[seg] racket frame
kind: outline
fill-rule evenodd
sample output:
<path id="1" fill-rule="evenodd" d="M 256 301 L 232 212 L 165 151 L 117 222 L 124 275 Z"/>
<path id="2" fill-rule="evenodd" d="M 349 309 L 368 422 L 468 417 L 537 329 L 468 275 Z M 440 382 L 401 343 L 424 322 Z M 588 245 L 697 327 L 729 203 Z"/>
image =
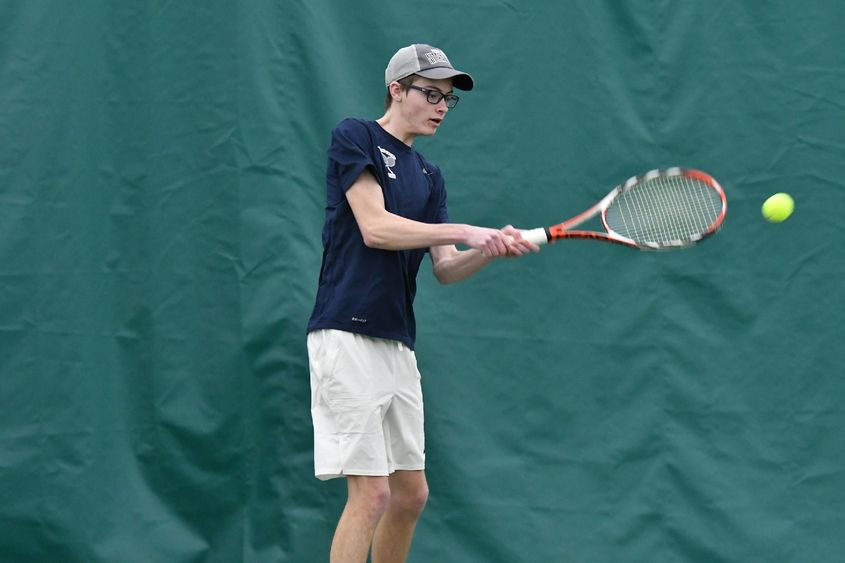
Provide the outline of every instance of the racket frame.
<path id="1" fill-rule="evenodd" d="M 681 248 L 693 245 L 716 232 L 722 224 L 726 215 L 727 203 L 724 191 L 717 181 L 708 174 L 696 169 L 673 167 L 666 169 L 656 169 L 638 176 L 633 176 L 613 189 L 596 204 L 579 214 L 561 223 L 549 227 L 526 230 L 521 233 L 524 238 L 536 244 L 553 243 L 558 240 L 570 238 L 595 239 L 646 250 L 659 250 Z M 685 176 L 697 181 L 705 183 L 719 195 L 722 204 L 720 213 L 704 232 L 688 239 L 678 240 L 659 243 L 639 243 L 612 230 L 606 221 L 606 212 L 616 198 L 621 194 L 644 182 L 660 177 Z M 601 213 L 601 220 L 606 232 L 579 230 L 574 229 L 596 215 Z"/>

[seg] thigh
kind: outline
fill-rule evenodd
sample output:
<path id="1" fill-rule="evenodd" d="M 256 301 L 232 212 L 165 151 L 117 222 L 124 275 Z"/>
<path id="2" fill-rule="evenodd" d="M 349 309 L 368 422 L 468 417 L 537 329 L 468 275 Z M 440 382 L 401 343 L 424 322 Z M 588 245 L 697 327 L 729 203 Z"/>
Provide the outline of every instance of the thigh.
<path id="1" fill-rule="evenodd" d="M 397 359 L 396 382 L 390 407 L 386 414 L 384 423 L 392 469 L 409 471 L 425 469 L 424 411 L 421 378 L 413 351 L 405 349 Z"/>
<path id="2" fill-rule="evenodd" d="M 312 393 L 312 419 L 314 427 L 314 447 L 315 475 L 324 480 L 345 475 L 386 476 L 390 471 L 383 420 L 390 401 L 390 390 L 385 387 L 385 381 L 389 381 L 389 368 L 377 341 L 356 334 L 330 330 L 309 333 L 308 343 Z"/>
<path id="3" fill-rule="evenodd" d="M 386 383 L 390 380 L 390 366 L 372 339 L 352 333 L 334 330 L 324 330 L 309 334 L 309 357 L 311 372 L 312 409 L 324 412 L 333 422 L 337 431 L 346 433 L 373 432 L 380 426 L 383 413 L 390 399 L 391 389 Z"/>

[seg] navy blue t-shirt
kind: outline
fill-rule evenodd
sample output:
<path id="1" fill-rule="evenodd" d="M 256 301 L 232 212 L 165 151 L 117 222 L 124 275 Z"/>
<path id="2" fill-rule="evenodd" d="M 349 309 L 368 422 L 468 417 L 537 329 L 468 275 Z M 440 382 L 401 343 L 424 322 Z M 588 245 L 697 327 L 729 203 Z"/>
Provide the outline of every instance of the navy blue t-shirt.
<path id="1" fill-rule="evenodd" d="M 448 223 L 446 190 L 440 170 L 416 151 L 388 133 L 375 121 L 345 119 L 333 131 L 328 153 L 326 213 L 322 236 L 324 250 L 315 307 L 307 327 L 308 332 L 326 328 L 336 329 L 401 341 L 413 350 L 416 334 L 413 304 L 416 292 L 416 276 L 427 249 L 393 251 L 370 248 L 365 245 L 358 225 L 345 196 L 346 192 L 366 169 L 372 174 L 382 188 L 386 211 L 421 223 Z"/>

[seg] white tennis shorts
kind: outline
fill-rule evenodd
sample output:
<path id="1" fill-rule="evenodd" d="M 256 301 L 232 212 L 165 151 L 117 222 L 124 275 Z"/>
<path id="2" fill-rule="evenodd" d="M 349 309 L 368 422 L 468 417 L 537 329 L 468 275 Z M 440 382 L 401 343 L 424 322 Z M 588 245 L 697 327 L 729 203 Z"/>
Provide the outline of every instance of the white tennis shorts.
<path id="1" fill-rule="evenodd" d="M 398 341 L 376 338 L 338 330 L 318 330 L 308 334 L 307 341 L 310 368 L 312 400 L 311 408 L 314 431 L 314 464 L 316 477 L 325 480 L 349 475 L 386 476 L 397 470 L 423 470 L 425 465 L 423 404 L 420 377 L 414 352 Z"/>

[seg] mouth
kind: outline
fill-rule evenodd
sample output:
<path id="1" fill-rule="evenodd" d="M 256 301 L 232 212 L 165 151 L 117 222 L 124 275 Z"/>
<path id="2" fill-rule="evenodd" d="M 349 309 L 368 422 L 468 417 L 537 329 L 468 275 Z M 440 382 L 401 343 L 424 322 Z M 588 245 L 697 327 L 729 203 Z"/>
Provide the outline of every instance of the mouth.
<path id="1" fill-rule="evenodd" d="M 443 120 L 442 118 L 433 118 L 429 119 L 429 123 L 430 123 L 436 128 L 440 126 Z"/>

